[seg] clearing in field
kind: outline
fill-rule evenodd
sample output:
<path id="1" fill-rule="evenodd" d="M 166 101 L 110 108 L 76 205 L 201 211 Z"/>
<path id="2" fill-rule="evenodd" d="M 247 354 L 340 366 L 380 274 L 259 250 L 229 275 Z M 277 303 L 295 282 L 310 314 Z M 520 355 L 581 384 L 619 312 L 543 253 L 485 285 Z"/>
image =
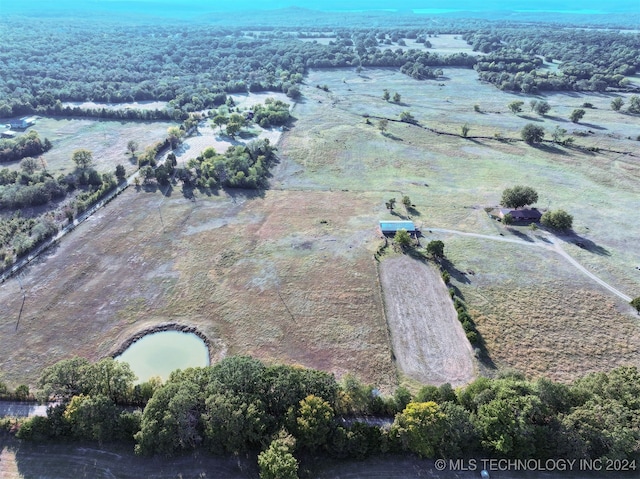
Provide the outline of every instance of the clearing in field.
<path id="1" fill-rule="evenodd" d="M 459 322 L 448 291 L 437 270 L 431 265 L 423 263 L 408 256 L 401 256 L 383 260 L 379 267 L 386 312 L 394 354 L 400 371 L 410 378 L 424 384 L 440 385 L 448 382 L 454 387 L 466 384 L 474 379 L 474 362 L 472 349 Z"/>
<path id="2" fill-rule="evenodd" d="M 47 138 L 52 142 L 53 148 L 43 155 L 49 172 L 55 176 L 70 173 L 76 166 L 71 159 L 74 151 L 80 149 L 87 149 L 93 152 L 94 167 L 100 172 L 113 172 L 117 164 L 122 164 L 130 175 L 136 168 L 136 164 L 127 152 L 127 143 L 131 140 L 138 142 L 141 152 L 146 147 L 166 138 L 168 128 L 176 123 L 160 121 L 149 122 L 141 121 L 125 121 L 39 117 L 36 124 L 27 131 L 36 130 L 41 139 Z M 14 168 L 19 168 L 19 162 L 9 165 Z"/>

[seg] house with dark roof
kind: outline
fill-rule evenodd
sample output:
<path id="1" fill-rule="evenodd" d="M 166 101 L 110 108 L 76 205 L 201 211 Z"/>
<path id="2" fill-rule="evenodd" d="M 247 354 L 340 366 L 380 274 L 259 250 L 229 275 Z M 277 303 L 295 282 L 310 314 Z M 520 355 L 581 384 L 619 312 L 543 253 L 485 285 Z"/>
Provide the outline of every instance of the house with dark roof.
<path id="1" fill-rule="evenodd" d="M 530 223 L 535 222 L 539 222 L 541 218 L 542 214 L 540 211 L 535 208 L 512 209 L 510 208 L 499 208 L 497 216 L 502 220 L 508 214 L 510 215 L 514 222 L 526 222 Z"/>

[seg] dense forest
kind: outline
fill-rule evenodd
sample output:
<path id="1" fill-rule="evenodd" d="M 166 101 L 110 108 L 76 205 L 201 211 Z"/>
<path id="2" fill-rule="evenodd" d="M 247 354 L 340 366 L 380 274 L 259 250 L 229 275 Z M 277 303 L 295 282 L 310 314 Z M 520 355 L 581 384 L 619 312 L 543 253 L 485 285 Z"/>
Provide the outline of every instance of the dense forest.
<path id="1" fill-rule="evenodd" d="M 455 66 L 477 68 L 480 79 L 491 82 L 503 89 L 528 92 L 551 90 L 621 91 L 630 89 L 628 77 L 640 69 L 640 40 L 638 36 L 613 29 L 590 29 L 476 20 L 445 20 L 435 23 L 415 17 L 415 27 L 393 27 L 393 17 L 388 26 L 372 28 L 320 27 L 313 31 L 292 27 L 286 29 L 225 27 L 217 25 L 157 23 L 139 24 L 94 22 L 90 20 L 32 19 L 27 23 L 2 20 L 0 26 L 5 33 L 0 56 L 0 118 L 36 112 L 58 115 L 81 115 L 82 111 L 62 106 L 67 101 L 122 102 L 160 100 L 171 102 L 167 112 L 145 113 L 145 118 L 185 118 L 185 113 L 218 106 L 224 102 L 223 93 L 269 90 L 295 94 L 295 85 L 301 82 L 309 68 L 347 67 L 394 67 L 417 79 L 434 78 L 433 69 Z M 443 55 L 429 51 L 432 37 L 445 33 L 461 35 L 479 55 L 462 53 Z M 560 61 L 557 73 L 544 68 L 543 61 Z M 99 109 L 90 113 L 95 116 L 124 116 Z M 327 44 L 312 39 L 331 37 Z M 136 112 L 125 113 L 135 118 Z M 415 41 L 407 48 L 407 40 Z"/>
<path id="2" fill-rule="evenodd" d="M 543 378 L 530 382 L 517 373 L 506 373 L 495 379 L 481 378 L 455 391 L 448 385 L 423 387 L 414 395 L 400 387 L 393 396 L 383 396 L 372 386 L 364 385 L 348 374 L 339 382 L 329 373 L 293 366 L 267 365 L 249 357 L 229 357 L 210 367 L 175 371 L 164 384 L 156 379 L 134 386 L 134 375 L 127 364 L 109 358 L 93 364 L 82 358 L 66 359 L 42 371 L 37 396 L 58 402 L 43 416 L 19 421 L 5 420 L 4 426 L 18 432 L 17 437 L 37 441 L 68 439 L 91 441 L 130 441 L 139 454 L 171 456 L 199 449 L 215 454 L 259 453 L 260 468 L 281 464 L 298 467 L 298 462 L 321 456 L 362 458 L 386 453 L 411 452 L 423 457 L 473 457 L 598 459 L 622 461 L 632 469 L 640 453 L 640 374 L 636 367 L 622 367 L 607 373 L 593 373 L 566 386 Z M 388 426 L 380 427 L 361 417 L 386 417 Z M 28 388 L 21 386 L 21 394 L 28 394 Z M 0 383 L 0 391 L 9 392 Z M 132 404 L 145 409 L 131 409 Z"/>

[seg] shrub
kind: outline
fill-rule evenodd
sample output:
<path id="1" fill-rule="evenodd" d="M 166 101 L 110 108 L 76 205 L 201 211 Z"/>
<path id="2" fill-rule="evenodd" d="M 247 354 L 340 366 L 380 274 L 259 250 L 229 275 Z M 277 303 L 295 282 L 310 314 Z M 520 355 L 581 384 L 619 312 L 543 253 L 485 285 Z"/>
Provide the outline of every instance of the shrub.
<path id="1" fill-rule="evenodd" d="M 541 222 L 543 225 L 553 229 L 562 231 L 571 229 L 572 225 L 573 217 L 569 214 L 563 210 L 557 210 L 555 211 L 548 211 L 543 214 L 541 218 Z"/>
<path id="2" fill-rule="evenodd" d="M 524 141 L 528 144 L 533 144 L 542 142 L 544 135 L 544 130 L 542 127 L 532 124 L 528 124 L 523 127 L 521 132 L 521 136 Z"/>

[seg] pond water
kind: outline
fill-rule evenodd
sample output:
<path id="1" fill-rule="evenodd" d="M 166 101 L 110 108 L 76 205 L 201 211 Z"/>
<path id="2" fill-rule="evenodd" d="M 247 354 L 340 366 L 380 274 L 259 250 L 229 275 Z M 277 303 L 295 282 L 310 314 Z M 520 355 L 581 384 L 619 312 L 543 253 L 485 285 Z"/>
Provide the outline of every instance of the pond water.
<path id="1" fill-rule="evenodd" d="M 138 377 L 138 382 L 143 382 L 154 376 L 159 376 L 165 381 L 171 372 L 177 369 L 184 369 L 190 367 L 203 367 L 209 365 L 209 353 L 205 342 L 195 334 L 176 331 L 164 331 L 149 334 L 132 344 L 120 355 L 114 359 L 129 363 L 133 371 Z"/>

